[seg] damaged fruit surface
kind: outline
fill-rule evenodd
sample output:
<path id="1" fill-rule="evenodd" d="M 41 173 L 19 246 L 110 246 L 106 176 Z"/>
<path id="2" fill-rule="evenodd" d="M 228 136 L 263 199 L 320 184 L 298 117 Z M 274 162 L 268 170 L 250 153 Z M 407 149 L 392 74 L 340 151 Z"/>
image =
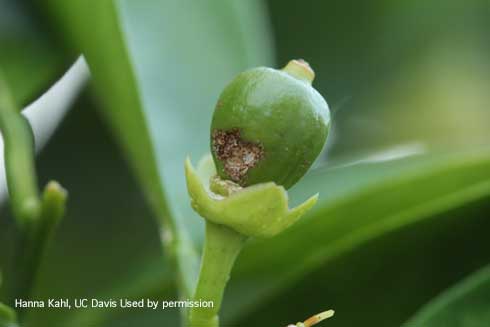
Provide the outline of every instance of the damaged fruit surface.
<path id="1" fill-rule="evenodd" d="M 329 109 L 325 99 L 310 85 L 315 75 L 306 62 L 294 59 L 282 70 L 260 67 L 239 74 L 225 89 L 220 96 L 214 112 L 211 128 L 211 151 L 220 178 L 232 180 L 243 187 L 259 183 L 270 182 L 289 188 L 297 182 L 308 170 L 321 151 L 327 138 L 330 122 Z"/>

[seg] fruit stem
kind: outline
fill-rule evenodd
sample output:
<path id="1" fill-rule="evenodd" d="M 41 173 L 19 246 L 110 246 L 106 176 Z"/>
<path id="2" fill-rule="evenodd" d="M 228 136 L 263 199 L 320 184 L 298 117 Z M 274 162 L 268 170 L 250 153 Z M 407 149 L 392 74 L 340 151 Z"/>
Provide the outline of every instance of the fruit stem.
<path id="1" fill-rule="evenodd" d="M 198 282 L 193 301 L 210 301 L 214 304 L 208 307 L 194 307 L 190 309 L 189 316 L 189 327 L 219 327 L 219 312 L 221 305 L 225 288 L 230 277 L 230 273 L 234 264 L 235 260 L 243 247 L 247 237 L 225 226 L 206 221 L 206 235 L 200 272 Z"/>

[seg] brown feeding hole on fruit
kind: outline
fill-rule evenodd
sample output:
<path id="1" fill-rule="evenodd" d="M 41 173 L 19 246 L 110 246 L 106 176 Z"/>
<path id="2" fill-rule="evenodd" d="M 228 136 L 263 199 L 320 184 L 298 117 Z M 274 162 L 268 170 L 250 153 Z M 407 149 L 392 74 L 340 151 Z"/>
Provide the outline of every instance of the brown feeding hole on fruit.
<path id="1" fill-rule="evenodd" d="M 235 128 L 230 130 L 221 130 L 217 129 L 212 131 L 212 142 L 213 150 L 217 158 L 223 163 L 224 169 L 228 176 L 234 181 L 240 184 L 243 184 L 247 173 L 249 169 L 255 167 L 259 161 L 264 157 L 264 151 L 262 145 L 245 141 L 241 139 L 239 129 Z"/>

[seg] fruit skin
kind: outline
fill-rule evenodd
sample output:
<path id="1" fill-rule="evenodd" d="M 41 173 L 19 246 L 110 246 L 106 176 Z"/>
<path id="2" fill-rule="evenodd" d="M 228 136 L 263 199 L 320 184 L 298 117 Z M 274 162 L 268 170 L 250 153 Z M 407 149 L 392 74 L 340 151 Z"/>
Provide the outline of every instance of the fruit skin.
<path id="1" fill-rule="evenodd" d="M 224 90 L 220 96 L 213 115 L 211 127 L 211 150 L 218 174 L 221 178 L 232 180 L 242 186 L 246 186 L 271 181 L 288 189 L 296 183 L 308 170 L 323 148 L 328 134 L 330 123 L 329 109 L 325 99 L 310 85 L 311 81 L 283 71 L 264 67 L 259 67 L 239 74 Z M 242 164 L 241 170 L 234 168 Z"/>

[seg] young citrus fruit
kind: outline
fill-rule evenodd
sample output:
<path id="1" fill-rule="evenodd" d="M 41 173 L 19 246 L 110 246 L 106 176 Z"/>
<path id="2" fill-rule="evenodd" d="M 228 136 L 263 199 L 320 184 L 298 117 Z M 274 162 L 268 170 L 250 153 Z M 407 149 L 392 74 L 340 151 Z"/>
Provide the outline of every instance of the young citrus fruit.
<path id="1" fill-rule="evenodd" d="M 308 170 L 323 148 L 328 134 L 330 123 L 329 109 L 325 100 L 311 85 L 314 78 L 314 72 L 307 63 L 301 60 L 291 60 L 283 70 L 260 67 L 239 74 L 222 92 L 215 108 L 211 126 L 211 151 L 219 176 L 245 186 L 271 181 L 288 189 L 298 181 Z"/>

